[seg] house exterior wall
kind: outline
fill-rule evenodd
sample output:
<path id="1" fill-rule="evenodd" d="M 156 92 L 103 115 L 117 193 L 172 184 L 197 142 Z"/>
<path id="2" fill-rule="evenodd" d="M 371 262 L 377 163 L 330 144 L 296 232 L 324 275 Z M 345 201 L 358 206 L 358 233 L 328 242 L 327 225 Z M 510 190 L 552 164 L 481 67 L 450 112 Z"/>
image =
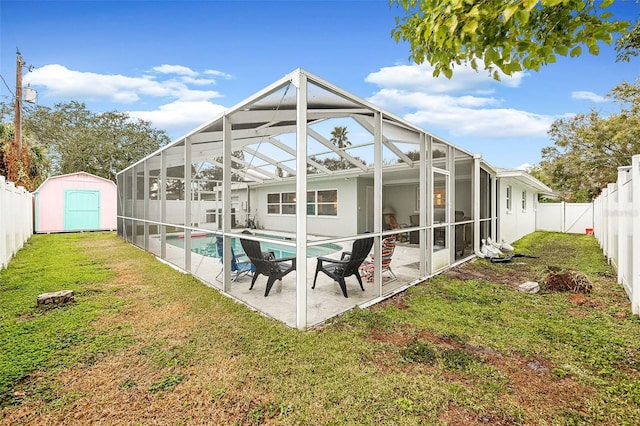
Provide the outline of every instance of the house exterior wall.
<path id="1" fill-rule="evenodd" d="M 357 179 L 358 202 L 357 211 L 358 233 L 373 232 L 374 228 L 373 212 L 372 210 L 374 193 L 373 189 L 374 185 L 374 180 L 367 177 L 362 177 Z"/>
<path id="2" fill-rule="evenodd" d="M 400 224 L 409 226 L 410 222 L 410 216 L 418 213 L 418 190 L 419 184 L 417 183 L 391 185 L 383 188 L 383 199 L 384 197 L 383 207 L 391 208 L 396 213 L 394 213 L 396 221 Z"/>
<path id="3" fill-rule="evenodd" d="M 307 229 L 308 234 L 322 236 L 348 236 L 357 234 L 358 226 L 358 190 L 357 179 L 353 178 L 347 179 L 342 178 L 326 181 L 308 182 L 307 190 L 337 190 L 337 216 L 308 216 Z M 296 228 L 296 215 L 267 214 L 267 194 L 281 192 L 295 192 L 295 182 L 279 185 L 272 185 L 256 188 L 251 203 L 251 210 L 256 213 L 257 220 L 261 227 L 268 229 L 286 232 Z"/>
<path id="4" fill-rule="evenodd" d="M 36 206 L 35 210 L 36 220 L 36 233 L 65 232 L 64 223 L 65 203 L 64 196 L 65 190 L 93 190 L 100 191 L 100 223 L 99 228 L 90 230 L 111 230 L 116 229 L 117 223 L 117 193 L 115 184 L 108 180 L 86 173 L 81 172 L 47 179 L 36 191 Z"/>
<path id="5" fill-rule="evenodd" d="M 456 180 L 455 185 L 455 206 L 454 210 L 463 212 L 463 217 L 472 217 L 472 193 L 471 182 L 468 180 Z"/>
<path id="6" fill-rule="evenodd" d="M 513 179 L 507 178 L 503 178 L 499 180 L 498 205 L 498 216 L 499 220 L 498 229 L 498 239 L 506 242 L 511 243 L 536 230 L 537 193 Z M 507 209 L 507 188 L 511 186 L 511 208 Z M 526 190 L 526 209 L 522 208 L 522 195 Z"/>

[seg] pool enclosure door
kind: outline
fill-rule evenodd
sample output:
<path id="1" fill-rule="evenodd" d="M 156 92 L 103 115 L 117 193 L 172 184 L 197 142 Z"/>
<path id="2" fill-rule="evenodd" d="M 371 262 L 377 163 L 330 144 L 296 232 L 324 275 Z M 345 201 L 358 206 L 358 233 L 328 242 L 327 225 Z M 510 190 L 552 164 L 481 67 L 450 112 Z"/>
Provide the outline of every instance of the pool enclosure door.
<path id="1" fill-rule="evenodd" d="M 64 231 L 82 230 L 100 229 L 100 190 L 89 190 L 69 189 L 64 191 Z"/>

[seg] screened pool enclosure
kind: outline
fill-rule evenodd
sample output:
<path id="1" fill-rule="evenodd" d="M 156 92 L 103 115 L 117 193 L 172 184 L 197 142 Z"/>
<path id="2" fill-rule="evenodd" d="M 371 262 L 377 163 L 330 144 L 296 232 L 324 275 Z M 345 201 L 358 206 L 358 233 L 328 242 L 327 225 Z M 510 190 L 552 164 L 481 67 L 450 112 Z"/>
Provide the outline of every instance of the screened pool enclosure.
<path id="1" fill-rule="evenodd" d="M 291 327 L 307 328 L 356 306 L 365 307 L 397 293 L 473 255 L 483 237 L 495 235 L 495 171 L 479 158 L 305 71 L 298 69 L 183 137 L 117 174 L 119 236 L 202 280 L 206 284 Z M 277 267 L 295 262 L 295 268 L 282 277 L 264 297 L 268 276 L 258 274 L 245 254 L 240 239 L 259 242 L 262 253 Z M 340 274 L 348 261 L 356 240 L 373 238 L 371 249 L 357 269 L 363 277 L 363 291 L 355 274 L 344 277 L 347 298 L 337 282 L 317 267 L 331 265 Z"/>

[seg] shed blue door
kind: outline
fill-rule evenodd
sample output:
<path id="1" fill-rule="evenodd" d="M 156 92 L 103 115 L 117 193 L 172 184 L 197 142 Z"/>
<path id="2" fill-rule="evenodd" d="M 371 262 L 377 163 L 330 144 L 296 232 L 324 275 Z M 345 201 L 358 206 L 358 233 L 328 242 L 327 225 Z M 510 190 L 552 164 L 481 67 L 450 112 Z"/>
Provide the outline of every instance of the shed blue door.
<path id="1" fill-rule="evenodd" d="M 100 228 L 100 190 L 82 190 L 70 189 L 64 191 L 64 230 L 95 230 Z"/>

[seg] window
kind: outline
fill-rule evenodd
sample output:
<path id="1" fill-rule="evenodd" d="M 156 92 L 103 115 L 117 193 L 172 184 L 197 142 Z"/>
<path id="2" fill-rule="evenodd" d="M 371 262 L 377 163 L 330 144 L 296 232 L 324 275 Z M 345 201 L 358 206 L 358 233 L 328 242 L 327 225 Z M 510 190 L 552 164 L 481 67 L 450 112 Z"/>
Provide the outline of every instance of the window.
<path id="1" fill-rule="evenodd" d="M 215 209 L 207 209 L 206 211 L 205 218 L 205 222 L 210 223 L 216 223 L 216 217 L 217 217 Z"/>
<path id="2" fill-rule="evenodd" d="M 308 191 L 307 194 L 307 215 L 316 215 L 316 192 L 314 191 Z"/>
<path id="3" fill-rule="evenodd" d="M 296 194 L 293 192 L 289 192 L 287 193 L 282 193 L 281 196 L 282 197 L 281 212 L 283 214 L 290 214 L 292 215 L 296 213 Z"/>
<path id="4" fill-rule="evenodd" d="M 524 191 L 522 193 L 522 210 L 525 211 L 526 211 L 527 207 L 527 193 L 528 192 Z"/>
<path id="5" fill-rule="evenodd" d="M 446 200 L 445 189 L 437 188 L 435 189 L 434 190 L 434 205 L 437 206 L 444 206 Z"/>
<path id="6" fill-rule="evenodd" d="M 317 190 L 317 191 L 307 191 L 307 214 L 311 216 L 337 216 L 337 190 Z M 287 192 L 285 193 L 273 193 L 267 194 L 267 210 L 268 214 L 296 215 L 296 192 Z"/>
<path id="7" fill-rule="evenodd" d="M 317 198 L 317 215 L 322 216 L 337 216 L 337 190 L 318 190 L 316 200 Z"/>
<path id="8" fill-rule="evenodd" d="M 280 214 L 280 195 L 282 194 L 276 193 L 272 193 L 267 195 L 267 210 L 268 214 Z"/>
<path id="9" fill-rule="evenodd" d="M 511 186 L 507 186 L 506 189 L 506 207 L 507 211 L 511 211 L 512 205 L 512 188 Z"/>

